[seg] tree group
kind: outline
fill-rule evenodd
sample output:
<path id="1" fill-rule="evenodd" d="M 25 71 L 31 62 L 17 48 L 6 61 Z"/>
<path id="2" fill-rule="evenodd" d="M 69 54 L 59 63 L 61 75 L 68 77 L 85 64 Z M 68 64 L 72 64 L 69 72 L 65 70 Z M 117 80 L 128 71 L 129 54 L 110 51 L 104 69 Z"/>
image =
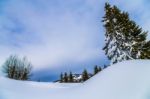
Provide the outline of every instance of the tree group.
<path id="1" fill-rule="evenodd" d="M 68 82 L 74 82 L 73 77 L 73 75 L 71 71 L 69 75 L 68 75 L 66 71 L 63 75 L 63 73 L 60 74 L 60 82 L 62 83 L 63 82 L 67 83 Z"/>
<path id="2" fill-rule="evenodd" d="M 19 58 L 17 58 L 19 57 L 15 55 L 11 55 L 5 62 L 3 65 L 3 71 L 6 75 L 9 79 L 10 78 L 18 80 L 28 80 L 30 78 L 31 74 L 32 66 L 30 62 L 28 61 L 27 60 L 25 57 L 21 59 Z"/>
<path id="3" fill-rule="evenodd" d="M 81 74 L 81 77 L 83 78 L 78 79 L 78 81 L 75 80 L 73 75 L 71 71 L 69 74 L 66 72 L 63 74 L 62 72 L 60 75 L 60 82 L 63 83 L 72 82 L 70 83 L 77 82 L 83 82 L 87 80 L 94 75 L 95 75 L 102 70 L 102 68 L 96 65 L 93 69 L 93 74 L 88 73 L 88 72 L 85 68 Z M 79 75 L 80 75 L 80 74 L 79 73 Z"/>
<path id="4" fill-rule="evenodd" d="M 98 67 L 97 64 L 94 68 L 94 75 L 101 71 L 103 69 L 100 67 Z"/>

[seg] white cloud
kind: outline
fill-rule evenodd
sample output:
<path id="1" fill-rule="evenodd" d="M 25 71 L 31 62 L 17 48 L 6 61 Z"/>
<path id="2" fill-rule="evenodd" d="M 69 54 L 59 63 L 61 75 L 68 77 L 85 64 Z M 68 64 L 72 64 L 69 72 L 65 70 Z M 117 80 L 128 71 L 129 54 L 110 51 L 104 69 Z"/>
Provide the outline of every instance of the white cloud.
<path id="1" fill-rule="evenodd" d="M 71 63 L 85 63 L 99 59 L 99 62 L 104 59 L 104 54 L 101 49 L 102 49 L 104 42 L 104 29 L 101 22 L 104 11 L 104 0 L 64 0 L 66 1 L 58 0 L 10 0 L 5 2 L 1 8 L 0 23 L 0 50 L 1 48 L 0 55 L 0 64 L 2 64 L 6 57 L 13 53 L 21 55 L 26 55 L 36 68 L 45 68 L 43 67 L 58 68 L 54 66 L 61 66 L 62 63 L 68 64 Z M 129 12 L 131 18 L 136 21 L 139 25 L 143 27 L 144 30 L 149 30 L 150 17 L 149 10 L 149 2 L 145 0 L 132 0 L 134 1 L 128 0 L 108 0 L 113 4 L 117 5 L 121 9 Z M 85 66 L 82 64 L 78 66 Z"/>
<path id="2" fill-rule="evenodd" d="M 5 20 L 10 22 L 6 25 L 9 29 L 8 34 L 5 34 L 5 36 L 9 36 L 11 40 L 6 37 L 5 41 L 8 40 L 8 45 L 3 44 L 8 50 L 4 51 L 6 57 L 11 53 L 16 53 L 20 55 L 26 55 L 32 62 L 35 66 L 35 68 L 43 68 L 43 66 L 47 66 L 52 67 L 59 64 L 61 67 L 61 63 L 78 62 L 89 62 L 95 59 L 99 58 L 103 58 L 103 54 L 101 50 L 104 39 L 103 33 L 101 33 L 99 27 L 99 23 L 101 19 L 95 19 L 99 17 L 98 12 L 99 5 L 96 3 L 100 2 L 97 0 L 89 1 L 91 0 L 84 1 L 86 0 L 79 0 L 75 1 L 73 0 L 64 2 L 57 0 L 50 0 L 52 1 L 46 0 L 27 0 L 29 1 L 24 0 L 20 1 L 21 0 L 11 1 L 7 2 L 3 9 L 3 14 L 7 19 Z M 18 26 L 22 26 L 21 31 L 17 31 L 21 28 Z M 14 33 L 11 31 L 15 29 Z M 1 26 L 5 26 L 2 23 Z M 5 31 L 1 36 L 4 35 Z M 12 24 L 11 28 L 9 26 Z M 52 4 L 56 4 L 55 6 Z"/>

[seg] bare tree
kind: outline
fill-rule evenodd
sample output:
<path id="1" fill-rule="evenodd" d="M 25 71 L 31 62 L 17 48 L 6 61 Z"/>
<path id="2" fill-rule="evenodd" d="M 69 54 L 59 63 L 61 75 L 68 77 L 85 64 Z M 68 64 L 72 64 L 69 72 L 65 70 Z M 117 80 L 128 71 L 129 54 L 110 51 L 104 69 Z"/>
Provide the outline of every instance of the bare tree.
<path id="1" fill-rule="evenodd" d="M 25 57 L 21 59 L 17 56 L 15 55 L 11 55 L 5 62 L 3 66 L 3 72 L 7 74 L 5 75 L 9 78 L 10 78 L 18 80 L 28 80 L 30 78 L 31 74 L 32 66 L 30 62 L 28 61 L 26 57 Z"/>

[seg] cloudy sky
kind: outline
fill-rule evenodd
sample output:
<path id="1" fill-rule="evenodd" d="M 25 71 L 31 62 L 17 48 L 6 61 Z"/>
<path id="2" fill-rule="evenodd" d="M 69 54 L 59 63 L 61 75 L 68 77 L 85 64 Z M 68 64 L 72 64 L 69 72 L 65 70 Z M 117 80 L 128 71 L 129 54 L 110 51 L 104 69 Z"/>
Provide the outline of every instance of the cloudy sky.
<path id="1" fill-rule="evenodd" d="M 41 75 L 36 79 L 43 79 L 48 77 L 52 79 L 59 75 L 60 71 L 68 71 L 81 72 L 85 68 L 91 70 L 94 65 L 99 65 L 108 64 L 108 61 L 101 48 L 104 46 L 104 29 L 101 22 L 102 18 L 104 14 L 104 4 L 106 0 L 0 0 L 0 65 L 2 65 L 7 57 L 11 54 L 16 54 L 20 56 L 27 56 L 32 63 L 34 67 L 34 73 Z M 121 9 L 129 12 L 131 18 L 137 22 L 144 30 L 149 31 L 150 15 L 149 11 L 150 7 L 150 0 L 107 0 L 112 4 L 116 5 Z M 150 34 L 148 38 L 150 39 Z"/>

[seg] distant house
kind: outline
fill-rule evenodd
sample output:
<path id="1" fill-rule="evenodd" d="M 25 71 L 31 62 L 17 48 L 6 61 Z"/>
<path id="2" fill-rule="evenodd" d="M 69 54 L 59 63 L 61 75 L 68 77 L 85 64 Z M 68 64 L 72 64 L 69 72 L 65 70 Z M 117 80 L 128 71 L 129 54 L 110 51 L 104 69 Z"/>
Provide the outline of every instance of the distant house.
<path id="1" fill-rule="evenodd" d="M 76 82 L 81 82 L 82 80 L 82 74 L 73 74 L 73 81 Z"/>
<path id="2" fill-rule="evenodd" d="M 83 81 L 82 78 L 82 74 L 73 74 L 73 78 L 74 82 L 82 82 Z M 94 74 L 88 74 L 89 76 L 90 79 L 93 75 Z"/>

